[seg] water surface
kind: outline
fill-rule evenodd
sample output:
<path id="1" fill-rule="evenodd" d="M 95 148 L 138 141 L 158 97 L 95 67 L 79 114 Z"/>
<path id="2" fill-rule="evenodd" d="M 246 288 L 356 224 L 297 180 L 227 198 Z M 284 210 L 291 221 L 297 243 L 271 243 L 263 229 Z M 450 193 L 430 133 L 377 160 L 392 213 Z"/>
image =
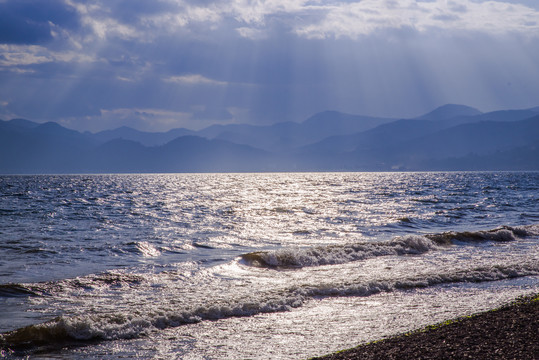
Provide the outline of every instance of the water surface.
<path id="1" fill-rule="evenodd" d="M 38 357 L 73 358 L 224 358 L 291 359 L 318 355 L 440 321 L 494 307 L 518 295 L 539 291 L 539 173 L 515 172 L 483 173 L 332 173 L 9 176 L 0 177 L 0 328 L 3 353 L 11 358 L 31 354 Z"/>

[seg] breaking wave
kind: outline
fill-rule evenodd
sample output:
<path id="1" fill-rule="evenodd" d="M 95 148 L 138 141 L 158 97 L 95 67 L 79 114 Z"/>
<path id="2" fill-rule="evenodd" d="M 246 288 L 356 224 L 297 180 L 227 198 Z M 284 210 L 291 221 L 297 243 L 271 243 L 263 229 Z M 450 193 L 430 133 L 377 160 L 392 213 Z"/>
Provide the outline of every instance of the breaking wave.
<path id="1" fill-rule="evenodd" d="M 135 338 L 146 335 L 152 331 L 208 320 L 214 320 L 232 317 L 242 317 L 265 313 L 285 311 L 302 306 L 305 302 L 314 298 L 346 296 L 369 296 L 377 293 L 465 282 L 487 282 L 519 277 L 539 275 L 539 260 L 526 263 L 473 268 L 443 273 L 432 273 L 397 279 L 382 279 L 366 281 L 360 278 L 336 284 L 332 282 L 289 287 L 279 291 L 269 291 L 262 293 L 254 293 L 249 297 L 208 299 L 206 304 L 194 306 L 180 305 L 174 309 L 157 309 L 146 312 L 141 311 L 119 312 L 104 314 L 88 314 L 70 317 L 62 316 L 47 322 L 29 326 L 5 333 L 0 334 L 0 350 L 28 353 L 36 349 L 46 347 L 56 347 L 83 342 Z"/>
<path id="2" fill-rule="evenodd" d="M 331 265 L 366 259 L 379 256 L 396 255 L 421 254 L 439 246 L 433 241 L 423 236 L 406 236 L 404 237 L 398 237 L 388 242 L 372 243 L 358 243 L 354 244 L 322 246 L 309 248 L 288 248 L 271 251 L 262 251 L 245 254 L 241 256 L 242 262 L 250 266 L 276 268 L 280 267 L 284 268 L 291 267 L 297 268 L 311 266 Z"/>
<path id="3" fill-rule="evenodd" d="M 273 268 L 297 268 L 313 266 L 332 265 L 367 259 L 380 256 L 397 255 L 415 255 L 424 253 L 462 242 L 468 243 L 473 242 L 498 242 L 515 241 L 521 238 L 539 235 L 539 225 L 530 225 L 519 227 L 512 227 L 506 226 L 486 231 L 464 232 L 450 232 L 435 234 L 400 236 L 385 242 L 369 242 L 341 245 L 320 246 L 309 248 L 287 248 L 278 250 L 253 252 L 241 255 L 242 262 L 250 266 Z"/>
<path id="4" fill-rule="evenodd" d="M 449 232 L 438 234 L 424 235 L 438 244 L 445 244 L 449 245 L 458 242 L 485 242 L 489 241 L 496 242 L 501 242 L 514 241 L 523 238 L 539 235 L 539 225 L 527 225 L 529 226 L 512 227 L 508 226 L 504 226 L 494 229 L 486 231 L 464 232 Z"/>

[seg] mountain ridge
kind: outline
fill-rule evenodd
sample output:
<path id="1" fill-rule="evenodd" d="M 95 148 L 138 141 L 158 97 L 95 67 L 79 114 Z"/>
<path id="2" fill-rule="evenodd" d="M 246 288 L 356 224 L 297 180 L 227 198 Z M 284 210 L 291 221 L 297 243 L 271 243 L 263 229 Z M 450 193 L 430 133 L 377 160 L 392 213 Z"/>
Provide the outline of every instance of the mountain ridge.
<path id="1" fill-rule="evenodd" d="M 439 107 L 417 118 L 418 119 L 438 119 L 445 120 L 459 116 L 473 116 L 482 114 L 482 112 L 475 108 L 468 106 L 464 105 L 452 104 L 447 104 Z"/>
<path id="2" fill-rule="evenodd" d="M 539 170 L 539 158 L 535 158 L 536 146 L 535 139 L 539 139 L 539 115 L 532 110 L 508 110 L 483 113 L 469 107 L 452 105 L 436 109 L 415 119 L 379 118 L 328 111 L 318 113 L 300 122 L 285 122 L 262 126 L 244 124 L 218 125 L 195 131 L 181 128 L 159 133 L 146 133 L 127 127 L 96 133 L 81 133 L 51 122 L 42 124 L 23 119 L 0 121 L 0 173 L 136 172 L 281 171 L 369 171 L 458 169 L 459 160 L 467 171 L 474 164 L 477 169 L 495 169 L 517 168 L 523 170 Z M 512 163 L 509 154 L 514 154 L 516 160 Z"/>

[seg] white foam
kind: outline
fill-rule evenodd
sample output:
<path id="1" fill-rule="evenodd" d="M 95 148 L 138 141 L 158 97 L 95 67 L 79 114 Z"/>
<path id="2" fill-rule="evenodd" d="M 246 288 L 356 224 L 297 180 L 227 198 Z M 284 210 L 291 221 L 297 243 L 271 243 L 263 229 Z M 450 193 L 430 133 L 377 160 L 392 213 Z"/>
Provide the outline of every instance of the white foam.
<path id="1" fill-rule="evenodd" d="M 288 268 L 287 267 L 297 268 L 313 266 L 332 265 L 367 259 L 380 256 L 424 254 L 432 250 L 438 250 L 446 246 L 453 245 L 458 242 L 504 242 L 515 241 L 522 238 L 539 235 L 539 224 L 519 227 L 512 227 L 506 226 L 486 231 L 460 232 L 451 232 L 435 234 L 398 236 L 389 241 L 383 242 L 369 242 L 339 245 L 322 246 L 307 248 L 286 248 L 270 251 L 262 251 L 245 254 L 240 256 L 245 264 L 260 267 Z"/>
<path id="2" fill-rule="evenodd" d="M 145 241 L 140 241 L 142 242 L 137 242 L 136 247 L 139 252 L 145 257 L 155 257 L 160 255 L 161 253 L 159 250 L 149 243 Z"/>
<path id="3" fill-rule="evenodd" d="M 328 265 L 341 264 L 381 256 L 396 255 L 421 254 L 439 247 L 431 240 L 422 236 L 413 235 L 413 236 L 398 237 L 388 242 L 370 243 L 362 243 L 342 245 L 334 245 L 322 247 L 302 248 L 287 248 L 271 251 L 264 251 L 246 254 L 242 256 L 242 260 L 249 265 L 261 267 L 302 267 Z"/>
<path id="4" fill-rule="evenodd" d="M 390 278 L 366 279 L 360 276 L 354 279 L 344 279 L 319 283 L 302 283 L 283 288 L 278 291 L 274 289 L 260 292 L 245 292 L 241 295 L 225 295 L 215 294 L 192 305 L 187 302 L 180 302 L 175 306 L 162 304 L 156 308 L 150 307 L 133 308 L 124 312 L 87 314 L 73 317 L 63 316 L 49 322 L 28 327 L 0 336 L 0 343 L 15 344 L 50 341 L 57 342 L 71 339 L 80 340 L 102 339 L 107 340 L 135 338 L 147 334 L 151 331 L 208 320 L 215 320 L 224 318 L 250 316 L 262 313 L 279 312 L 302 306 L 305 302 L 317 297 L 366 296 L 384 292 L 456 283 L 493 281 L 525 276 L 539 275 L 539 260 L 517 264 L 496 265 L 424 274 L 401 278 Z"/>

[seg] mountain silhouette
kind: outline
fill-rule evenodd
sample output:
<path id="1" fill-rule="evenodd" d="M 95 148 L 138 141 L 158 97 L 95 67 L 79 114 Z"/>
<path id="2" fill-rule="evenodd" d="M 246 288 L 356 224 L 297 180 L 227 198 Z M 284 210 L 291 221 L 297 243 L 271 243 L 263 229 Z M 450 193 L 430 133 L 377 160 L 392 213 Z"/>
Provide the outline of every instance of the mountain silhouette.
<path id="1" fill-rule="evenodd" d="M 480 115 L 482 112 L 472 107 L 467 106 L 463 105 L 451 104 L 447 104 L 442 106 L 441 106 L 430 112 L 419 117 L 417 119 L 440 120 L 445 120 L 461 116 L 473 116 Z"/>
<path id="2" fill-rule="evenodd" d="M 524 110 L 510 110 L 482 113 L 473 108 L 459 105 L 446 105 L 415 119 L 389 119 L 346 114 L 334 111 L 321 112 L 301 122 L 284 122 L 266 126 L 244 124 L 216 125 L 197 131 L 178 129 L 157 133 L 144 132 L 125 127 L 93 134 L 71 130 L 51 122 L 41 124 L 23 119 L 0 121 L 0 173 L 39 173 L 182 172 L 315 171 L 459 170 L 539 170 L 538 148 L 539 144 L 539 116 L 536 108 Z"/>

